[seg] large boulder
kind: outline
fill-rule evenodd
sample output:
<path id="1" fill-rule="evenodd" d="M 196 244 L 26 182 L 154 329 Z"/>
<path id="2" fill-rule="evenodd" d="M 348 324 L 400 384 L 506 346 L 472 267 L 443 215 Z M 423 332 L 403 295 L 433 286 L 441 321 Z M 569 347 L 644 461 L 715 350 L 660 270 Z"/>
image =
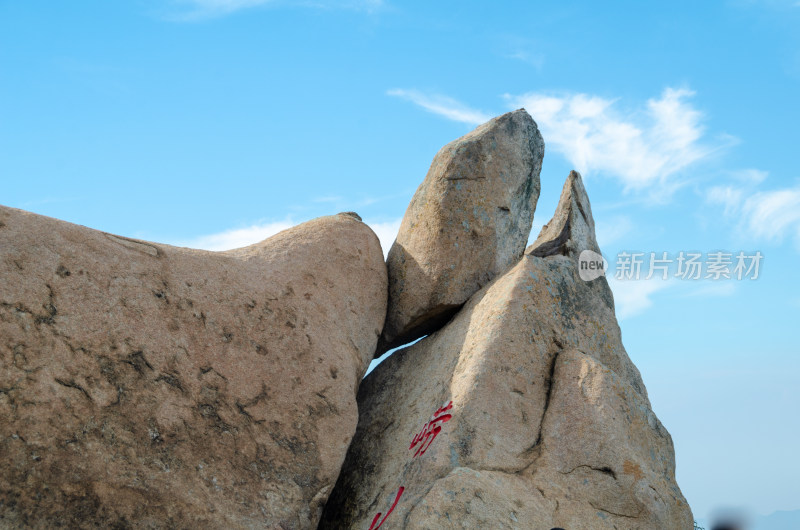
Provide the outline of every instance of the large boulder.
<path id="1" fill-rule="evenodd" d="M 466 135 L 444 146 L 436 155 L 425 179 L 414 195 L 403 219 L 397 238 L 388 254 L 389 288 L 389 306 L 381 342 L 376 353 L 404 344 L 440 327 L 461 307 L 470 296 L 519 259 L 525 249 L 540 189 L 539 176 L 545 146 L 536 124 L 523 108 L 493 119 Z"/>
<path id="2" fill-rule="evenodd" d="M 358 394 L 360 422 L 339 480 L 322 517 L 321 528 L 375 528 L 385 520 L 389 528 L 513 528 L 517 529 L 692 528 L 692 514 L 676 483 L 673 440 L 652 411 L 644 385 L 622 344 L 611 291 L 603 275 L 589 282 L 581 279 L 576 258 L 595 241 L 590 207 L 578 173 L 567 180 L 556 214 L 540 238 L 549 251 L 530 249 L 515 266 L 475 294 L 445 327 L 409 347 L 395 352 L 364 379 Z"/>
<path id="3" fill-rule="evenodd" d="M 180 248 L 124 238 L 0 206 L 0 503 L 0 527 L 314 528 L 337 476 L 357 424 L 356 392 L 377 343 L 386 309 L 387 276 L 379 241 L 369 228 L 351 215 L 324 217 L 294 227 L 258 244 L 230 252 L 217 253 Z"/>

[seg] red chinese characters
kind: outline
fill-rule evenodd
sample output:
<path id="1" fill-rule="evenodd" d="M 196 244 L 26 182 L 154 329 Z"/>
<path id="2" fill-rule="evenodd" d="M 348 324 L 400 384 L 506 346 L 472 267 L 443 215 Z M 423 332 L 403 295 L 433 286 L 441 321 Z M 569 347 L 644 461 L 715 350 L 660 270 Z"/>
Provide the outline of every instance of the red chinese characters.
<path id="1" fill-rule="evenodd" d="M 441 430 L 441 424 L 448 421 L 452 418 L 452 414 L 445 413 L 453 407 L 452 400 L 445 406 L 440 408 L 432 415 L 431 419 L 425 424 L 420 432 L 414 436 L 409 449 L 410 450 L 417 446 L 417 450 L 412 457 L 416 457 L 425 453 Z"/>
<path id="2" fill-rule="evenodd" d="M 405 488 L 401 486 L 399 489 L 395 499 L 393 503 L 389 509 L 386 513 L 382 520 L 376 525 L 382 514 L 381 512 L 378 512 L 373 519 L 371 524 L 368 530 L 377 530 L 384 523 L 386 519 L 389 515 L 394 509 L 403 493 Z"/>
<path id="3" fill-rule="evenodd" d="M 415 435 L 408 450 L 418 447 L 412 458 L 425 453 L 425 452 L 442 429 L 441 424 L 450 420 L 453 416 L 446 412 L 453 408 L 453 404 L 451 400 L 448 404 L 438 409 L 432 416 L 419 433 Z M 379 512 L 375 515 L 368 530 L 376 530 L 380 528 L 397 505 L 406 487 L 400 486 L 392 505 L 386 513 Z"/>

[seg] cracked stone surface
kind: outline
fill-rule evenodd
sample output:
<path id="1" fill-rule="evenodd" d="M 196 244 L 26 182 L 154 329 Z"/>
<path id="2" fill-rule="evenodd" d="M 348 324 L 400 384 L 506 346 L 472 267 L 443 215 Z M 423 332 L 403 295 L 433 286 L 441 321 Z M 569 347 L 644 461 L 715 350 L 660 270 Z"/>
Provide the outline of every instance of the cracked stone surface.
<path id="1" fill-rule="evenodd" d="M 379 512 L 389 528 L 513 528 L 517 529 L 690 528 L 694 518 L 676 482 L 672 438 L 652 411 L 642 379 L 624 349 L 614 311 L 613 297 L 604 276 L 587 283 L 579 278 L 577 258 L 583 246 L 595 241 L 590 206 L 577 173 L 570 175 L 550 227 L 559 238 L 567 225 L 565 237 L 542 256 L 528 251 L 515 266 L 476 293 L 445 327 L 407 348 L 395 352 L 364 379 L 358 394 L 360 421 L 341 474 L 323 514 L 320 528 L 368 528 Z M 402 486 L 402 493 L 392 511 L 386 515 Z"/>
<path id="2" fill-rule="evenodd" d="M 444 146 L 436 155 L 425 179 L 415 193 L 402 221 L 397 238 L 390 250 L 387 261 L 389 276 L 389 304 L 386 322 L 376 356 L 391 348 L 407 343 L 439 327 L 450 318 L 469 297 L 518 260 L 525 249 L 540 189 L 539 177 L 544 151 L 544 143 L 536 124 L 523 108 L 492 119 L 466 135 Z"/>
<path id="3" fill-rule="evenodd" d="M 0 527 L 314 528 L 341 466 L 357 423 L 355 393 L 377 343 L 386 309 L 387 275 L 378 238 L 351 214 L 320 218 L 288 230 L 251 247 L 220 253 L 190 250 L 128 239 L 5 207 L 0 210 Z"/>

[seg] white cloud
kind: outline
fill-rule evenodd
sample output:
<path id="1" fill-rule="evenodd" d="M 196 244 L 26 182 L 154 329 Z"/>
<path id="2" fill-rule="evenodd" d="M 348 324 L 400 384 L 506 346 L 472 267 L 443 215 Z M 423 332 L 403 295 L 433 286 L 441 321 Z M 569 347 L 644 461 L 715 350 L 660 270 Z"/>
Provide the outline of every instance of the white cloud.
<path id="1" fill-rule="evenodd" d="M 684 295 L 688 297 L 700 297 L 723 296 L 732 296 L 736 291 L 736 283 L 731 280 L 724 280 L 716 281 L 706 280 L 708 281 L 696 282 L 687 282 L 694 288 Z"/>
<path id="2" fill-rule="evenodd" d="M 408 100 L 430 112 L 444 117 L 450 120 L 464 123 L 472 125 L 479 125 L 489 120 L 492 116 L 477 110 L 471 108 L 449 97 L 435 94 L 426 94 L 416 90 L 394 89 L 387 91 L 387 95 L 393 96 Z"/>
<path id="3" fill-rule="evenodd" d="M 653 197 L 664 198 L 681 185 L 681 175 L 686 168 L 705 158 L 720 147 L 704 140 L 703 114 L 688 101 L 695 93 L 686 89 L 666 88 L 658 98 L 648 100 L 643 108 L 622 109 L 616 100 L 580 93 L 553 95 L 533 92 L 520 95 L 504 95 L 513 108 L 525 107 L 537 122 L 549 148 L 563 155 L 577 170 L 587 174 L 603 173 L 620 180 L 627 190 L 652 192 Z M 433 113 L 454 121 L 475 125 L 489 121 L 490 115 L 472 108 L 447 96 L 424 93 L 416 90 L 392 89 L 387 94 L 408 100 Z"/>
<path id="4" fill-rule="evenodd" d="M 743 214 L 752 234 L 756 237 L 774 241 L 779 241 L 788 235 L 794 235 L 800 238 L 800 187 L 760 192 L 746 199 L 742 208 Z"/>
<path id="5" fill-rule="evenodd" d="M 694 280 L 681 280 L 671 276 L 666 280 L 658 276 L 648 279 L 627 279 L 621 280 L 611 275 L 607 279 L 614 295 L 617 318 L 621 320 L 640 315 L 653 306 L 655 294 L 666 289 L 670 289 L 670 296 L 678 296 L 684 298 L 692 298 L 729 297 L 737 293 L 738 283 L 735 279 L 728 279 L 714 280 L 710 279 Z"/>
<path id="6" fill-rule="evenodd" d="M 272 2 L 274 0 L 184 0 L 179 3 L 191 6 L 195 11 L 209 15 L 222 15 Z"/>
<path id="7" fill-rule="evenodd" d="M 755 191 L 755 187 L 767 178 L 768 172 L 756 169 L 745 169 L 728 172 L 728 176 L 734 181 L 734 184 L 715 186 L 709 188 L 706 194 L 706 200 L 713 204 L 719 204 L 725 207 L 725 215 L 731 215 L 738 214 L 746 201 L 745 196 L 751 196 Z"/>
<path id="8" fill-rule="evenodd" d="M 505 95 L 513 108 L 524 107 L 532 115 L 542 131 L 547 146 L 567 158 L 577 170 L 587 173 L 599 172 L 620 179 L 628 190 L 642 191 L 649 188 L 661 193 L 668 193 L 680 185 L 679 176 L 682 170 L 708 156 L 715 148 L 701 141 L 705 130 L 701 124 L 703 116 L 688 100 L 695 94 L 691 90 L 666 88 L 659 98 L 648 100 L 644 108 L 624 110 L 618 105 L 618 101 L 581 93 L 550 95 L 539 93 L 529 93 L 517 96 Z"/>
<path id="9" fill-rule="evenodd" d="M 283 221 L 257 224 L 242 228 L 231 229 L 216 233 L 197 237 L 189 240 L 173 243 L 176 245 L 191 248 L 215 251 L 221 251 L 244 247 L 261 241 L 297 224 L 288 220 Z"/>
<path id="10" fill-rule="evenodd" d="M 227 230 L 207 235 L 203 235 L 187 240 L 173 242 L 169 244 L 191 248 L 214 251 L 221 251 L 244 247 L 257 243 L 299 223 L 287 219 L 283 221 L 264 223 L 258 223 L 247 227 Z M 391 221 L 377 222 L 371 222 L 365 221 L 376 234 L 380 241 L 384 255 L 386 256 L 398 233 L 401 219 Z"/>
<path id="11" fill-rule="evenodd" d="M 763 174 L 759 179 L 736 185 L 716 186 L 709 189 L 706 196 L 707 202 L 723 205 L 726 216 L 739 218 L 738 229 L 750 237 L 766 241 L 779 242 L 788 237 L 794 237 L 800 246 L 800 186 L 766 191 L 757 191 L 755 184 L 760 183 L 767 174 Z"/>
<path id="12" fill-rule="evenodd" d="M 323 9 L 345 9 L 371 12 L 381 8 L 384 4 L 383 0 L 173 0 L 172 5 L 181 11 L 173 19 L 180 20 L 191 20 L 224 16 L 239 11 L 267 5 L 296 6 Z"/>
<path id="13" fill-rule="evenodd" d="M 326 196 L 322 197 L 313 198 L 311 202 L 320 203 L 339 203 L 344 201 L 343 197 L 337 196 Z"/>
<path id="14" fill-rule="evenodd" d="M 386 257 L 399 231 L 399 229 L 402 219 L 396 219 L 396 220 L 385 222 L 366 222 L 369 225 L 379 238 L 384 255 Z"/>
<path id="15" fill-rule="evenodd" d="M 655 278 L 648 280 L 618 280 L 613 277 L 609 277 L 608 282 L 612 290 L 614 297 L 617 318 L 621 320 L 641 314 L 653 305 L 652 295 L 670 286 L 673 282 L 669 280 L 664 280 L 659 278 Z"/>
<path id="16" fill-rule="evenodd" d="M 521 61 L 534 67 L 537 71 L 541 71 L 544 65 L 545 59 L 544 53 L 530 52 L 522 50 L 517 50 L 507 55 L 507 57 Z"/>
<path id="17" fill-rule="evenodd" d="M 734 179 L 746 184 L 758 184 L 764 181 L 768 175 L 767 171 L 760 170 L 750 168 L 752 169 L 743 169 L 730 172 L 730 174 Z"/>
<path id="18" fill-rule="evenodd" d="M 537 71 L 541 71 L 545 63 L 546 56 L 541 50 L 543 45 L 534 38 L 513 34 L 507 33 L 495 36 L 495 41 L 494 45 L 499 51 L 499 55 L 525 63 L 531 66 Z"/>
<path id="19" fill-rule="evenodd" d="M 742 188 L 731 186 L 716 186 L 709 189 L 707 193 L 707 200 L 712 203 L 719 204 L 724 206 L 726 215 L 732 215 L 739 210 L 743 202 L 743 195 L 744 191 Z"/>
<path id="20" fill-rule="evenodd" d="M 596 229 L 596 239 L 601 249 L 609 246 L 619 241 L 627 235 L 633 230 L 634 225 L 630 217 L 625 215 L 619 215 L 608 218 L 597 218 L 595 223 Z"/>

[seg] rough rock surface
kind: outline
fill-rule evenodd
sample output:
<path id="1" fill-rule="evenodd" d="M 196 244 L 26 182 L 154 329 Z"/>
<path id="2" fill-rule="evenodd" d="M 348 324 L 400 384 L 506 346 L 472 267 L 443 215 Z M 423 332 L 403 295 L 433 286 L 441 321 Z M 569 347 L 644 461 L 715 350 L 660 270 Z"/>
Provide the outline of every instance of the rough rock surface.
<path id="1" fill-rule="evenodd" d="M 355 393 L 377 343 L 386 309 L 387 272 L 378 240 L 368 227 L 348 214 L 321 218 L 287 230 L 257 245 L 225 253 L 204 252 L 127 239 L 5 207 L 0 209 L 0 527 L 69 528 L 313 528 L 336 479 L 357 422 Z"/>
<path id="2" fill-rule="evenodd" d="M 536 125 L 524 108 L 495 118 L 442 148 L 435 157 L 425 179 L 416 192 L 403 219 L 397 238 L 388 255 L 389 287 L 389 307 L 381 342 L 377 354 L 415 339 L 443 325 L 470 296 L 519 259 L 525 249 L 540 189 L 539 177 L 544 151 L 544 143 Z"/>
<path id="3" fill-rule="evenodd" d="M 560 240 L 541 256 L 531 249 L 514 267 L 475 294 L 446 326 L 411 346 L 394 353 L 366 378 L 359 391 L 359 426 L 338 481 L 324 513 L 320 528 L 363 528 L 386 521 L 384 528 L 514 528 L 519 529 L 692 528 L 692 514 L 676 483 L 673 440 L 653 413 L 639 373 L 626 354 L 614 314 L 613 297 L 604 276 L 587 283 L 579 278 L 576 253 L 595 236 L 583 229 L 593 226 L 590 207 L 578 174 L 571 174 L 554 218 L 543 231 L 542 244 Z"/>
<path id="4" fill-rule="evenodd" d="M 571 171 L 563 188 L 555 214 L 551 221 L 544 225 L 535 242 L 525 252 L 540 257 L 558 254 L 579 256 L 582 251 L 589 250 L 600 254 L 600 250 L 595 237 L 595 226 L 587 193 L 582 182 L 581 175 L 575 171 Z"/>

